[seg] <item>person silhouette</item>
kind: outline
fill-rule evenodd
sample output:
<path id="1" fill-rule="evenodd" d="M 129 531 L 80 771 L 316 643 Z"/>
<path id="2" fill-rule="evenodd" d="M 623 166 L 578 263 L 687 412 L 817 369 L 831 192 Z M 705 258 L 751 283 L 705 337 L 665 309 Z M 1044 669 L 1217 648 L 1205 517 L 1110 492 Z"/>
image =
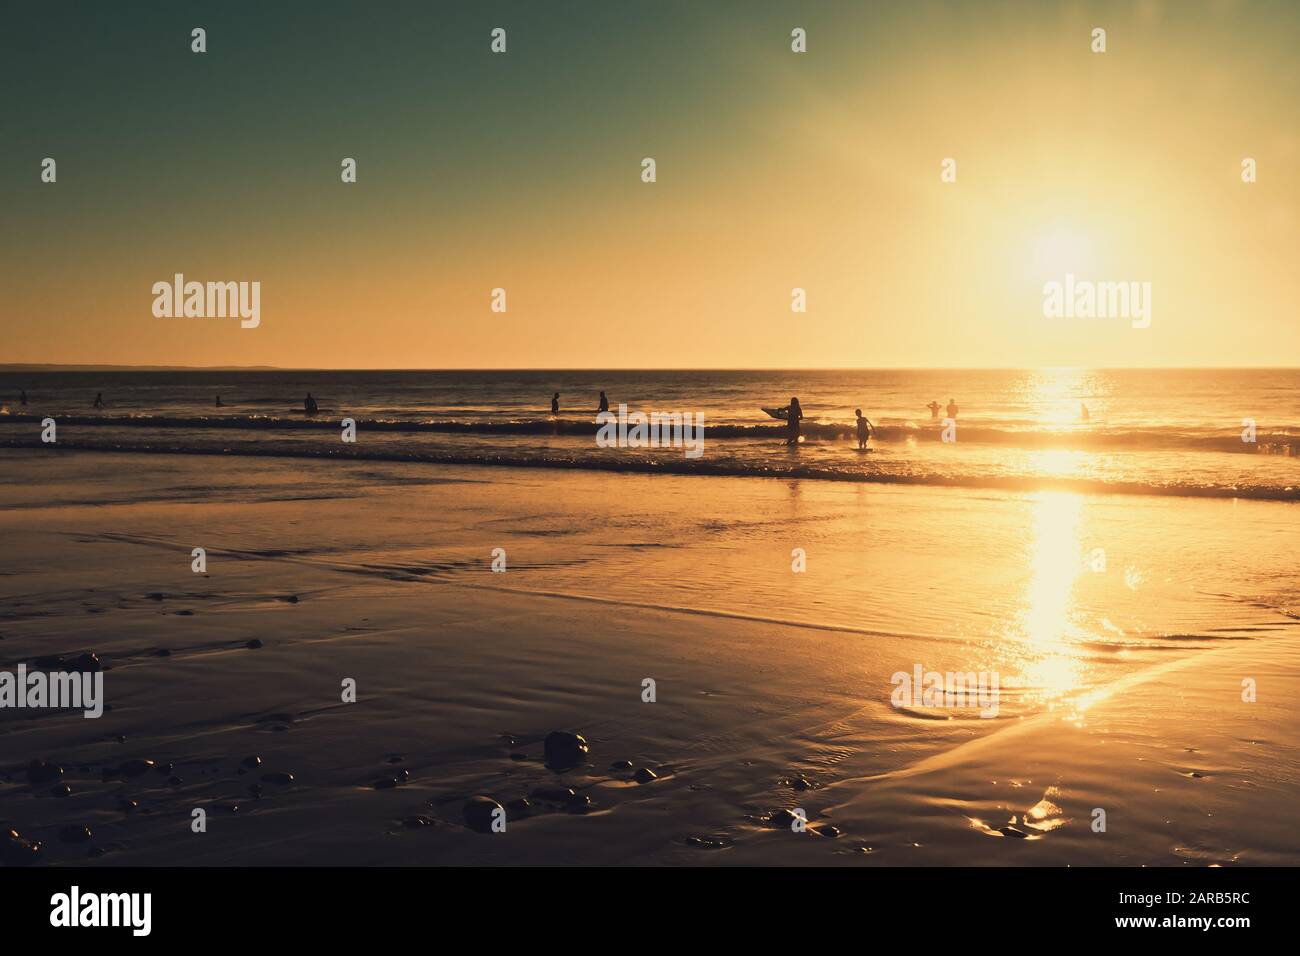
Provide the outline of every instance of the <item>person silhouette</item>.
<path id="1" fill-rule="evenodd" d="M 804 417 L 798 398 L 793 396 L 787 410 L 787 445 L 797 445 L 801 436 L 801 428 L 800 421 Z"/>
<path id="2" fill-rule="evenodd" d="M 102 398 L 102 392 L 98 393 L 93 403 L 93 407 L 97 409 L 102 409 L 104 406 L 104 402 Z"/>
<path id="3" fill-rule="evenodd" d="M 551 401 L 551 415 L 559 415 L 559 401 L 560 393 L 555 392 Z"/>
<path id="4" fill-rule="evenodd" d="M 25 390 L 20 390 L 20 404 L 25 407 L 28 403 L 27 396 Z"/>
<path id="5" fill-rule="evenodd" d="M 946 408 L 947 417 L 954 420 L 958 414 L 958 407 L 953 398 L 951 398 Z"/>
<path id="6" fill-rule="evenodd" d="M 604 391 L 602 390 L 599 395 L 599 403 L 598 412 L 607 412 L 609 409 L 609 403 Z"/>
<path id="7" fill-rule="evenodd" d="M 867 445 L 870 430 L 874 429 L 870 422 L 863 415 L 861 409 L 855 409 L 856 423 L 856 432 L 859 449 L 865 449 Z"/>
<path id="8" fill-rule="evenodd" d="M 926 406 L 930 410 L 932 419 L 937 419 L 942 406 L 937 401 L 933 401 Z"/>
<path id="9" fill-rule="evenodd" d="M 215 401 L 215 407 L 223 407 L 223 404 L 220 395 L 217 395 Z"/>
<path id="10" fill-rule="evenodd" d="M 318 406 L 317 402 L 309 391 L 304 401 L 304 409 L 307 414 L 315 414 L 318 410 Z"/>

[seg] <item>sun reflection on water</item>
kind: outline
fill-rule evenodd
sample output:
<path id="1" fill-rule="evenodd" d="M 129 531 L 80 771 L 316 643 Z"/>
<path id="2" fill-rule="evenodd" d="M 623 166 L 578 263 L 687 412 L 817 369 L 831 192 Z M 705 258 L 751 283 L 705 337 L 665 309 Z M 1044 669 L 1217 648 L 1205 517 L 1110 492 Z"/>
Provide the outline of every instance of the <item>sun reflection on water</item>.
<path id="1" fill-rule="evenodd" d="M 1112 386 L 1092 369 L 1062 368 L 1041 368 L 1028 373 L 1014 390 L 1016 400 L 1026 403 L 1034 409 L 1034 417 L 1038 426 L 1068 430 L 1086 424 L 1081 418 L 1082 406 L 1088 403 L 1092 416 L 1105 411 L 1108 393 Z"/>
<path id="2" fill-rule="evenodd" d="M 1049 704 L 1060 701 L 1083 687 L 1087 661 L 1074 641 L 1082 635 L 1075 619 L 1074 588 L 1082 567 L 1080 528 L 1083 506 L 1081 496 L 1064 492 L 1042 492 L 1035 498 L 1032 508 L 1033 527 L 1028 556 L 1031 576 L 1024 595 L 1022 608 L 1011 628 L 1011 636 L 1017 639 L 1016 651 L 1019 680 L 1027 699 Z"/>

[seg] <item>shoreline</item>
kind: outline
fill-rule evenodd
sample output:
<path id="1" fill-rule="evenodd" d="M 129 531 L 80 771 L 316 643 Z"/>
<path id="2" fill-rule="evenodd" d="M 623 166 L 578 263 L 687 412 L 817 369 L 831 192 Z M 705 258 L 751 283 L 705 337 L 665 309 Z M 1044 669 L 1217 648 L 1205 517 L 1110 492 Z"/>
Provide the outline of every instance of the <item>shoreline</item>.
<path id="1" fill-rule="evenodd" d="M 146 470 L 124 456 L 33 456 L 29 472 L 6 480 L 0 528 L 23 563 L 0 576 L 0 653 L 7 662 L 96 651 L 110 709 L 97 721 L 75 714 L 1 715 L 0 817 L 43 845 L 43 863 L 126 866 L 387 865 L 1061 865 L 1297 862 L 1300 850 L 1281 821 L 1300 761 L 1284 729 L 1295 725 L 1298 620 L 1262 606 L 1263 596 L 1193 599 L 1157 565 L 1138 591 L 1105 574 L 1070 585 L 1080 610 L 1095 602 L 1114 621 L 1164 608 L 1149 635 L 1133 627 L 1110 645 L 1099 636 L 986 640 L 978 622 L 1015 616 L 991 605 L 1024 586 L 1031 618 L 1057 606 L 1069 507 L 1106 523 L 1076 537 L 1106 541 L 1118 560 L 1160 541 L 1177 553 L 1191 533 L 1217 569 L 1219 535 L 1248 535 L 1261 562 L 1272 509 L 1226 510 L 1187 500 L 1029 499 L 809 483 L 700 482 L 691 478 L 348 462 L 343 469 L 304 469 L 302 459 L 232 457 L 224 468 L 181 454 Z M 918 664 L 937 670 L 1000 670 L 1014 678 L 997 718 L 891 707 L 891 674 Z M 585 766 L 556 773 L 543 760 L 543 739 L 554 730 L 583 734 L 591 747 Z M 480 794 L 508 808 L 505 834 L 480 834 L 465 825 L 462 806 Z M 1256 710 L 1229 712 L 1235 683 L 1248 666 L 1261 687 Z M 26 777 L 33 758 L 61 765 L 66 797 Z M 851 515 L 869 516 L 870 537 L 828 538 Z M 1091 840 L 1089 813 L 1098 805 L 1110 811 L 1110 841 Z M 790 575 L 790 544 L 808 548 L 808 577 Z M 812 832 L 791 832 L 781 812 L 804 809 Z M 90 828 L 90 843 L 63 843 L 65 827 Z M 488 568 L 495 547 L 509 555 L 503 578 Z M 962 587 L 935 592 L 916 569 Z M 207 811 L 207 833 L 190 831 L 193 809 Z M 191 571 L 194 545 L 205 545 L 206 571 Z M 356 703 L 339 698 L 343 680 L 356 680 Z M 132 759 L 165 768 L 126 774 Z M 643 700 L 644 679 L 655 680 L 656 700 Z M 868 561 L 864 591 L 852 577 Z"/>
<path id="2" fill-rule="evenodd" d="M 1179 498 L 1290 503 L 1300 501 L 1300 487 L 1239 489 L 1187 486 L 1170 487 L 1129 482 L 1043 477 L 960 476 L 846 472 L 812 466 L 797 466 L 783 471 L 775 465 L 758 472 L 744 466 L 705 463 L 699 460 L 680 461 L 671 457 L 665 460 L 571 461 L 485 453 L 465 454 L 426 452 L 300 449 L 246 447 L 235 453 L 227 447 L 100 446 L 60 440 L 56 449 L 37 441 L 0 440 L 0 449 L 42 452 L 86 452 L 98 454 L 135 454 L 237 458 L 271 458 L 421 464 L 434 466 L 536 469 L 623 474 L 658 474 L 685 477 L 716 477 L 822 481 L 839 483 L 998 491 L 1009 493 L 1060 492 L 1139 498 Z"/>

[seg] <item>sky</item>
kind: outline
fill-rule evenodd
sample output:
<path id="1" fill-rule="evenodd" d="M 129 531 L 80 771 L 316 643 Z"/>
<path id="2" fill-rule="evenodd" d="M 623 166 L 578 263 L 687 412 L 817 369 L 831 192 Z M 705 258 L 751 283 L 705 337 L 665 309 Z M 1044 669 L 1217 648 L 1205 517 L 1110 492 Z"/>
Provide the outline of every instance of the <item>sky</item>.
<path id="1" fill-rule="evenodd" d="M 413 2 L 27 3 L 5 12 L 0 54 L 0 363 L 243 365 L 332 368 L 699 368 L 1295 365 L 1300 354 L 1300 123 L 1300 4 L 1283 0 L 887 2 Z M 260 282 L 261 322 L 155 317 L 153 286 L 179 273 L 188 280 Z M 1149 320 L 1046 317 L 1044 285 L 1069 275 L 1086 282 L 1150 283 Z M 206 29 L 207 53 L 191 52 L 192 28 Z M 357 160 L 357 182 L 340 181 L 343 158 Z M 506 29 L 506 53 L 490 51 L 493 28 Z M 807 53 L 791 51 L 793 29 L 806 30 Z M 45 157 L 56 159 L 56 182 L 40 181 Z M 791 311 L 793 289 L 806 290 L 806 312 Z M 656 182 L 642 181 L 643 158 L 656 160 Z M 1255 160 L 1257 181 L 1242 182 L 1243 159 Z M 1106 29 L 1106 52 L 1092 52 L 1096 27 Z M 506 312 L 491 311 L 496 288 L 505 289 Z"/>

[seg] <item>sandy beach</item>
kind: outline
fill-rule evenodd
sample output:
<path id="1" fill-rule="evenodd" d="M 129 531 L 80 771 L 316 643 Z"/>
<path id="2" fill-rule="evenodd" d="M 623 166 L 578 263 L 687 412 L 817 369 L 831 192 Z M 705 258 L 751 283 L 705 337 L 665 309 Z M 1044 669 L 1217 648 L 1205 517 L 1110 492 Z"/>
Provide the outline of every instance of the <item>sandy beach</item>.
<path id="1" fill-rule="evenodd" d="M 109 710 L 97 721 L 71 713 L 4 712 L 1 800 L 5 822 L 42 846 L 43 862 L 196 865 L 636 864 L 1055 865 L 1296 864 L 1300 840 L 1287 822 L 1297 781 L 1295 584 L 1296 529 L 1283 503 L 1058 495 L 393 463 L 5 450 L 3 475 L 0 658 L 6 669 L 48 655 L 98 655 Z M 893 707 L 891 674 L 923 668 L 1001 673 L 999 714 Z M 591 747 L 583 765 L 559 773 L 544 766 L 543 741 L 553 730 L 581 734 Z M 504 834 L 467 828 L 463 805 L 482 794 L 506 808 Z M 27 776 L 33 759 L 61 767 L 65 796 Z M 1085 569 L 1096 546 L 1110 559 L 1105 573 Z M 781 812 L 799 809 L 810 824 L 802 833 Z M 191 570 L 193 548 L 206 549 L 206 572 Z M 192 832 L 193 809 L 206 810 L 207 832 Z M 66 827 L 89 828 L 89 841 L 67 842 Z M 806 571 L 792 571 L 794 548 L 806 551 Z M 1106 832 L 1093 831 L 1094 809 L 1106 810 Z M 503 549 L 506 571 L 492 572 L 493 549 Z M 1244 678 L 1258 687 L 1254 703 L 1242 701 Z M 356 702 L 341 699 L 345 680 L 355 680 Z"/>

